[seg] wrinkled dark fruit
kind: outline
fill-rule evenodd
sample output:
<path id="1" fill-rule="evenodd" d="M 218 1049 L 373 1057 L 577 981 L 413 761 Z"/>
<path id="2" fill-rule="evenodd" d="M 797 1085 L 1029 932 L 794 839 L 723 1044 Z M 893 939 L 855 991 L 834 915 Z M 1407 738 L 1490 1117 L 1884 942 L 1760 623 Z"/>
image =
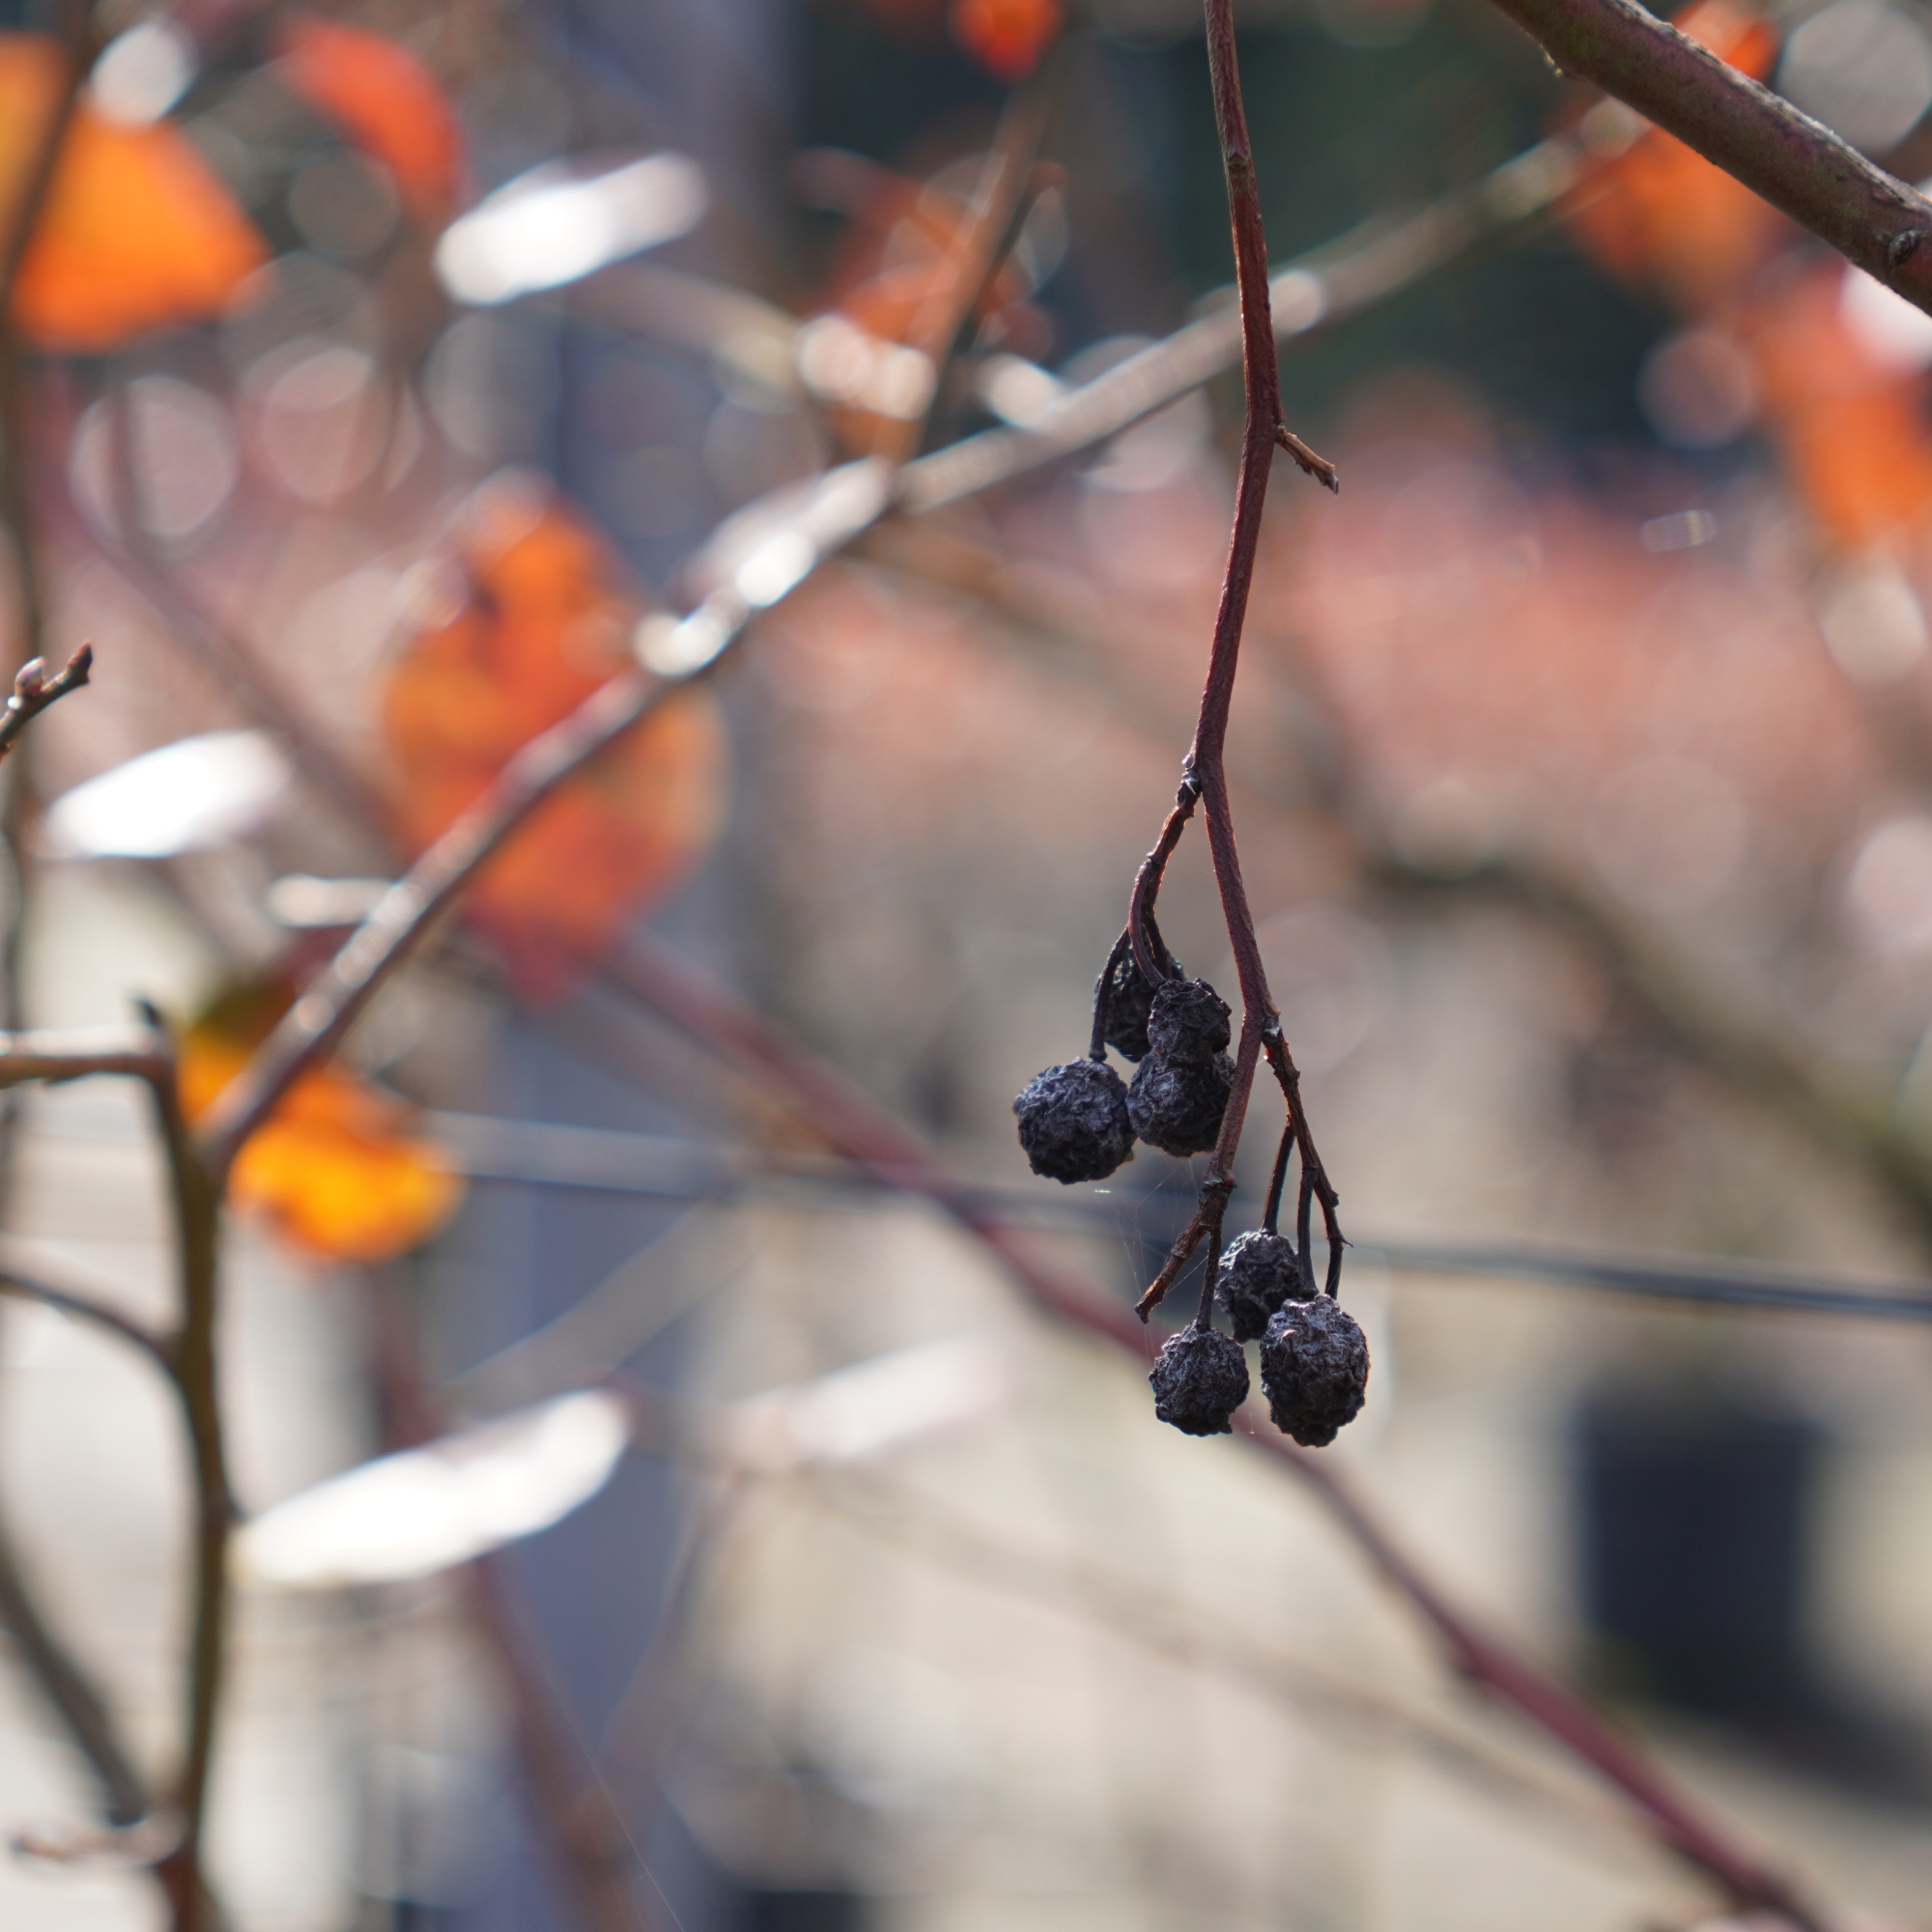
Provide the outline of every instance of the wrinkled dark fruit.
<path id="1" fill-rule="evenodd" d="M 1268 1321 L 1260 1349 L 1261 1375 L 1275 1424 L 1305 1448 L 1326 1447 L 1362 1407 L 1370 1364 L 1366 1341 L 1357 1322 L 1331 1297 L 1320 1293 L 1309 1301 L 1288 1301 Z"/>
<path id="2" fill-rule="evenodd" d="M 1036 1174 L 1068 1184 L 1103 1179 L 1133 1157 L 1134 1132 L 1127 1112 L 1127 1091 L 1119 1074 L 1105 1063 L 1083 1059 L 1047 1068 L 1031 1080 L 1013 1102 L 1019 1140 Z"/>
<path id="3" fill-rule="evenodd" d="M 1105 1007 L 1103 1039 L 1129 1062 L 1139 1062 L 1151 1050 L 1148 1027 L 1150 1009 L 1157 987 L 1143 973 L 1130 951 L 1115 963 L 1103 992 Z"/>
<path id="4" fill-rule="evenodd" d="M 1294 1245 L 1286 1236 L 1256 1229 L 1236 1238 L 1223 1254 L 1216 1278 L 1216 1296 L 1229 1321 L 1234 1339 L 1242 1343 L 1262 1337 L 1272 1315 L 1291 1299 L 1300 1299 L 1312 1293 L 1303 1281 Z"/>
<path id="5" fill-rule="evenodd" d="M 1144 1142 L 1179 1158 L 1208 1151 L 1215 1145 L 1231 1089 L 1235 1064 L 1224 1052 L 1204 1063 L 1175 1061 L 1155 1051 L 1142 1062 L 1127 1092 L 1126 1104 L 1132 1130 Z"/>
<path id="6" fill-rule="evenodd" d="M 1231 1433 L 1231 1415 L 1246 1398 L 1250 1383 L 1246 1359 L 1240 1345 L 1230 1337 L 1196 1323 L 1167 1340 L 1148 1377 L 1154 1393 L 1156 1418 L 1193 1435 Z"/>
<path id="7" fill-rule="evenodd" d="M 1208 1063 L 1229 1045 L 1231 1009 L 1205 980 L 1174 979 L 1164 982 L 1152 993 L 1147 1030 L 1151 1052 L 1177 1063 Z"/>

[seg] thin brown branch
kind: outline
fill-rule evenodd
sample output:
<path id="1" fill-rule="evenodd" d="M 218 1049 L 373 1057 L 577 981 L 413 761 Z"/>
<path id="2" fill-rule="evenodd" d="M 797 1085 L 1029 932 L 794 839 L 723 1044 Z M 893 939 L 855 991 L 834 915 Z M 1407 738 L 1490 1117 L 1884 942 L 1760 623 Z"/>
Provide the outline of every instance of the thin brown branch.
<path id="1" fill-rule="evenodd" d="M 1287 1462 L 1318 1492 L 1343 1528 L 1434 1630 L 1456 1668 L 1516 1707 L 1583 1759 L 1651 1820 L 1653 1829 L 1670 1849 L 1721 1885 L 1733 1908 L 1776 1913 L 1799 1932 L 1823 1932 L 1823 1920 L 1785 1878 L 1735 1844 L 1710 1821 L 1698 1814 L 1637 1747 L 1564 1689 L 1531 1668 L 1462 1616 L 1327 1463 L 1290 1443 L 1249 1408 L 1236 1414 L 1236 1428 L 1264 1450 Z"/>
<path id="2" fill-rule="evenodd" d="M 1153 920 L 1153 909 L 1168 864 L 1203 793 L 1190 765 L 1185 768 L 1172 808 L 1154 843 L 1137 871 L 1130 897 L 1126 931 L 1138 969 L 1151 985 L 1172 977 L 1173 961 L 1159 942 Z"/>
<path id="3" fill-rule="evenodd" d="M 899 463 L 923 444 L 944 409 L 947 382 L 956 357 L 977 323 L 983 296 L 1016 240 L 1030 197 L 1034 166 L 1045 130 L 1049 107 L 1049 74 L 1058 74 L 1060 62 L 1049 60 L 1009 99 L 965 215 L 952 239 L 930 293 L 911 320 L 905 338 L 909 346 L 929 358 L 934 388 L 927 408 L 919 417 L 888 428 L 878 453 Z"/>
<path id="4" fill-rule="evenodd" d="M 0 1295 L 32 1302 L 108 1332 L 143 1352 L 172 1382 L 175 1375 L 171 1344 L 146 1324 L 81 1291 L 55 1286 L 21 1268 L 10 1256 L 0 1251 Z"/>
<path id="5" fill-rule="evenodd" d="M 37 656 L 21 667 L 15 676 L 13 690 L 0 716 L 0 759 L 8 755 L 27 726 L 39 715 L 62 697 L 89 683 L 93 661 L 93 646 L 83 643 L 63 669 L 50 678 L 46 675 L 44 661 Z"/>
<path id="6" fill-rule="evenodd" d="M 0 1091 L 30 1082 L 61 1084 L 76 1079 L 105 1075 L 132 1077 L 151 1083 L 171 1073 L 171 1062 L 156 1050 L 153 1035 L 147 1029 L 100 1028 L 66 1030 L 40 1030 L 0 1035 Z"/>
<path id="7" fill-rule="evenodd" d="M 943 1565 L 976 1587 L 1060 1608 L 1104 1629 L 1120 1640 L 1183 1669 L 1227 1679 L 1245 1692 L 1272 1698 L 1303 1719 L 1368 1746 L 1393 1743 L 1483 1789 L 1522 1816 L 1521 1807 L 1625 1872 L 1629 1864 L 1628 1818 L 1593 1795 L 1536 1776 L 1497 1750 L 1392 1697 L 1337 1677 L 1194 1601 L 1156 1588 L 1090 1555 L 1058 1556 L 995 1537 L 925 1492 L 847 1470 L 819 1478 L 820 1492 L 844 1505 L 840 1519 L 855 1530 Z"/>
<path id="8" fill-rule="evenodd" d="M 1932 307 L 1932 203 L 1866 159 L 1837 135 L 1631 0 L 1494 0 L 1497 7 L 1535 40 L 1563 72 L 1602 88 L 1722 169 L 1855 264 L 1923 310 Z"/>
<path id="9" fill-rule="evenodd" d="M 1150 1339 L 1139 1321 L 1091 1284 L 1043 1258 L 1018 1228 L 952 1179 L 912 1132 L 873 1104 L 847 1077 L 807 1052 L 737 997 L 654 939 L 639 936 L 622 945 L 606 970 L 607 983 L 648 1008 L 786 1101 L 836 1149 L 889 1185 L 934 1202 L 997 1258 L 1033 1303 L 1145 1362 Z M 1475 1629 L 1317 1456 L 1297 1449 L 1250 1408 L 1235 1417 L 1243 1435 L 1319 1490 L 1339 1520 L 1430 1629 L 1459 1670 L 1519 1712 L 1620 1792 L 1663 1844 L 1716 1884 L 1730 1904 L 1777 1912 L 1801 1932 L 1819 1932 L 1820 1919 L 1792 1887 L 1698 1811 L 1627 1737 L 1581 1700 Z"/>
<path id="10" fill-rule="evenodd" d="M 213 1932 L 220 1916 L 202 1869 L 202 1842 L 223 1670 L 228 1596 L 226 1547 L 235 1510 L 226 1473 L 216 1370 L 215 1338 L 220 1195 L 215 1181 L 200 1159 L 181 1109 L 171 1044 L 152 1010 L 147 1028 L 0 1035 L 0 1090 L 36 1080 L 55 1083 L 99 1075 L 137 1077 L 149 1088 L 168 1166 L 176 1231 L 180 1325 L 170 1342 L 143 1341 L 178 1390 L 188 1431 L 195 1513 L 191 1631 L 185 1672 L 184 1762 L 172 1796 L 182 1823 L 179 1839 L 154 1869 L 172 1909 L 174 1932 Z M 71 1312 L 104 1321 L 101 1311 L 76 1306 Z M 133 1341 L 132 1329 L 109 1322 Z"/>
<path id="11" fill-rule="evenodd" d="M 1253 1080 L 1265 1037 L 1280 1041 L 1280 1029 L 1241 873 L 1228 785 L 1225 750 L 1246 611 L 1259 550 L 1263 510 L 1275 449 L 1284 436 L 1264 231 L 1252 150 L 1241 97 L 1231 0 L 1206 0 L 1208 55 L 1217 127 L 1222 146 L 1239 292 L 1245 394 L 1245 418 L 1230 553 L 1195 735 L 1183 771 L 1202 797 L 1212 864 L 1239 985 L 1241 1019 L 1228 1101 L 1203 1180 L 1194 1221 L 1209 1254 L 1202 1293 L 1202 1322 L 1211 1322 L 1213 1267 Z M 1306 1174 L 1321 1172 L 1285 1043 L 1269 1055 L 1297 1131 Z M 1179 1273 L 1179 1243 L 1136 1308 L 1144 1321 Z M 1291 436 L 1304 468 L 1333 490 L 1338 487 L 1332 468 Z M 1339 1228 L 1332 1223 L 1330 1287 L 1336 1282 L 1341 1249 Z M 1151 895 L 1136 881 L 1135 916 L 1151 910 Z"/>
<path id="12" fill-rule="evenodd" d="M 98 1781 L 106 1817 L 116 1828 L 131 1825 L 146 1815 L 150 1803 L 146 1786 L 126 1747 L 104 1698 L 41 1612 L 11 1538 L 0 1532 L 0 1613 L 18 1659 L 44 1696 Z M 0 1281 L 0 1293 L 22 1293 L 16 1277 Z"/>
<path id="13" fill-rule="evenodd" d="M 223 1916 L 209 1888 L 203 1861 L 209 1785 L 224 1675 L 229 1601 L 227 1547 L 236 1510 L 226 1469 L 217 1352 L 220 1186 L 199 1155 L 181 1106 L 173 1049 L 157 1013 L 148 1008 L 149 1049 L 144 1069 L 167 1167 L 175 1229 L 179 1327 L 167 1349 L 189 1439 L 193 1520 L 188 1648 L 185 1665 L 185 1745 L 172 1797 L 181 1835 L 154 1869 L 172 1909 L 174 1932 L 215 1932 Z"/>

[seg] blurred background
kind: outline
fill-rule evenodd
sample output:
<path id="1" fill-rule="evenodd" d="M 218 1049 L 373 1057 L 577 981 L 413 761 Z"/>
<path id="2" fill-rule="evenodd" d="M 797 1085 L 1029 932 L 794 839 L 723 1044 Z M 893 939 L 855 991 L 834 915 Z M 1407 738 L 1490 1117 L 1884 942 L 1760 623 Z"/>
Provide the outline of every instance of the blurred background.
<path id="1" fill-rule="evenodd" d="M 1238 416 L 1226 218 L 1198 16 L 1179 0 L 388 0 L 329 14 L 223 0 L 12 9 L 0 46 L 0 202 L 13 220 L 0 369 L 9 664 L 95 641 L 98 668 L 8 766 L 10 1023 L 97 1027 L 151 999 L 179 1032 L 187 1104 L 205 1106 L 391 878 L 503 764 L 750 555 L 828 467 L 980 440 L 984 487 L 884 519 L 759 615 L 727 664 L 572 781 L 249 1149 L 234 1175 L 221 1350 L 243 1532 L 212 1858 L 228 1922 L 248 1932 L 753 1932 L 1266 1926 L 1290 1932 L 1656 1932 L 1721 1907 L 1581 1768 L 1458 1680 L 1314 1493 L 1247 1448 L 1159 1428 L 1137 1361 L 1054 1323 L 942 1212 L 867 1181 L 809 1117 L 667 1007 L 639 931 L 838 1069 L 1103 1297 L 1130 1301 L 1189 1212 L 1194 1179 L 1151 1149 L 1102 1185 L 1064 1189 L 1026 1173 L 1010 1096 L 1086 1044 L 1091 992 L 1187 747 L 1226 551 Z M 1931 324 L 1618 106 L 1576 91 L 1479 0 L 1258 0 L 1239 13 L 1293 427 L 1342 468 L 1339 498 L 1276 475 L 1229 753 L 1245 867 L 1273 985 L 1354 1250 L 1341 1289 L 1375 1354 L 1367 1411 L 1327 1455 L 1456 1602 L 1608 1703 L 1710 1809 L 1811 1883 L 1847 1930 L 1925 1923 L 1932 1883 L 1932 1378 L 1921 1290 L 1932 1228 Z M 25 1577 L 147 1778 L 165 1778 L 178 1730 L 189 1492 L 167 1391 L 134 1353 L 42 1306 L 0 1305 L 0 1580 Z M 160 1320 L 173 1291 L 162 1171 L 138 1096 L 97 1081 L 23 1096 L 8 1119 L 6 1260 Z M 15 1643 L 0 1682 L 0 1918 L 53 1932 L 158 1927 L 162 1903 Z M 1932 169 L 1932 12 L 1911 0 L 1700 6 L 1679 22 L 1910 181 Z M 1198 836 L 1172 867 L 1161 922 L 1187 967 L 1233 992 L 1234 970 Z M 1068 395 L 1132 359 L 1171 383 L 1154 413 L 1065 436 Z M 1259 1094 L 1233 1219 L 1255 1225 L 1278 1117 Z M 1823 1281 L 1865 1312 L 1767 1305 Z"/>

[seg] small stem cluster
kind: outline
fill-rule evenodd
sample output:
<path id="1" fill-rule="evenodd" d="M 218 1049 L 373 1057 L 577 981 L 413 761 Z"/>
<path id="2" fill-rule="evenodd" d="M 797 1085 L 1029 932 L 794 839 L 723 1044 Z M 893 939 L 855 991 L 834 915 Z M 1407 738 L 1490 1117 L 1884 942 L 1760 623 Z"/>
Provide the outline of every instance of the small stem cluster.
<path id="1" fill-rule="evenodd" d="M 1337 1293 L 1344 1241 L 1337 1211 L 1338 1197 L 1325 1173 L 1301 1099 L 1299 1078 L 1271 997 L 1240 868 L 1225 765 L 1225 750 L 1243 627 L 1260 542 L 1262 516 L 1275 448 L 1285 448 L 1305 471 L 1333 491 L 1339 487 L 1336 469 L 1283 424 L 1263 222 L 1236 62 L 1231 0 L 1207 0 L 1208 41 L 1217 126 L 1223 149 L 1240 303 L 1246 406 L 1234 530 L 1197 724 L 1175 803 L 1134 880 L 1125 937 L 1142 976 L 1156 985 L 1178 975 L 1154 923 L 1154 908 L 1167 866 L 1197 808 L 1202 810 L 1238 982 L 1242 1014 L 1230 1089 L 1193 1216 L 1136 1307 L 1144 1321 L 1165 1296 L 1199 1246 L 1208 1247 L 1199 1321 L 1211 1326 L 1211 1300 L 1237 1151 L 1255 1073 L 1264 1055 L 1282 1091 L 1288 1122 L 1270 1191 L 1266 1227 L 1273 1233 L 1291 1147 L 1300 1160 L 1296 1245 L 1305 1283 L 1314 1292 L 1310 1242 L 1313 1206 L 1320 1202 L 1328 1248 L 1326 1293 Z"/>
<path id="2" fill-rule="evenodd" d="M 1307 1446 L 1324 1445 L 1360 1409 L 1369 1358 L 1358 1326 L 1335 1305 L 1344 1249 L 1337 1196 L 1317 1149 L 1300 1092 L 1300 1080 L 1272 1000 L 1241 871 L 1224 759 L 1239 654 L 1274 453 L 1279 447 L 1332 492 L 1337 470 L 1283 424 L 1264 229 L 1238 75 L 1231 0 L 1206 0 L 1208 46 L 1236 265 L 1246 404 L 1233 532 L 1197 723 L 1174 804 L 1134 880 L 1126 925 L 1098 980 L 1089 1059 L 1044 1069 L 1016 1098 L 1020 1141 L 1036 1172 L 1065 1183 L 1102 1179 L 1130 1157 L 1135 1138 L 1178 1156 L 1208 1153 L 1194 1211 L 1135 1310 L 1146 1322 L 1198 1250 L 1206 1247 L 1198 1309 L 1192 1324 L 1165 1347 L 1151 1376 L 1157 1416 L 1191 1434 L 1223 1434 L 1249 1390 L 1240 1338 L 1261 1339 L 1263 1373 L 1276 1424 Z M 1155 923 L 1155 905 L 1168 864 L 1198 810 L 1203 816 L 1241 1000 L 1238 1036 L 1229 1058 L 1229 1009 L 1204 980 L 1184 980 Z M 1287 1124 L 1268 1197 L 1264 1250 L 1249 1244 L 1224 1281 L 1224 1224 L 1253 1082 L 1264 1057 L 1283 1093 Z M 1295 1242 L 1283 1242 L 1275 1228 L 1291 1150 L 1299 1158 Z M 1324 1307 L 1307 1306 L 1317 1293 L 1311 1255 L 1313 1209 L 1320 1203 L 1327 1250 Z M 1234 1340 L 1214 1329 L 1216 1293 L 1243 1308 Z M 1104 1059 L 1109 1043 L 1141 1065 L 1127 1088 Z"/>

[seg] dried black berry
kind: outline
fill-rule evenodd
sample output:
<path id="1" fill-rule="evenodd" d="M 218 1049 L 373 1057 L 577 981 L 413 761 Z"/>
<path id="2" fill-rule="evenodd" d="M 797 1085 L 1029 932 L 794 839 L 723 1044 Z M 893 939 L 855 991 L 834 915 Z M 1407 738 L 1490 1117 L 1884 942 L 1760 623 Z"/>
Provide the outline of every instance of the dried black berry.
<path id="1" fill-rule="evenodd" d="M 1151 1051 L 1174 1062 L 1207 1063 L 1228 1046 L 1231 1035 L 1229 1007 L 1205 980 L 1176 979 L 1166 981 L 1153 992 L 1147 1030 Z"/>
<path id="2" fill-rule="evenodd" d="M 1216 1142 L 1231 1088 L 1235 1065 L 1225 1052 L 1200 1063 L 1171 1060 L 1157 1050 L 1143 1060 L 1126 1094 L 1126 1106 L 1133 1132 L 1150 1145 L 1179 1157 L 1209 1151 Z"/>
<path id="3" fill-rule="evenodd" d="M 1142 1060 L 1150 1049 L 1148 1025 L 1151 1004 L 1157 990 L 1155 984 L 1146 978 L 1130 950 L 1116 961 L 1101 993 L 1105 1006 L 1104 1041 L 1132 1063 Z"/>
<path id="4" fill-rule="evenodd" d="M 1359 1324 L 1332 1298 L 1322 1293 L 1307 1301 L 1290 1301 L 1270 1318 L 1260 1348 L 1262 1379 L 1275 1424 L 1304 1447 L 1325 1447 L 1361 1409 L 1370 1365 L 1366 1342 Z"/>
<path id="5" fill-rule="evenodd" d="M 1103 1179 L 1133 1157 L 1134 1131 L 1128 1120 L 1126 1089 L 1119 1074 L 1105 1063 L 1083 1059 L 1047 1068 L 1031 1080 L 1013 1102 L 1020 1143 L 1035 1173 L 1067 1184 Z"/>
<path id="6" fill-rule="evenodd" d="M 1285 1236 L 1262 1229 L 1240 1235 L 1223 1253 L 1216 1278 L 1216 1297 L 1228 1316 L 1234 1339 L 1244 1343 L 1262 1337 L 1271 1316 L 1287 1301 L 1306 1297 L 1311 1292 L 1304 1283 L 1293 1242 Z"/>
<path id="7" fill-rule="evenodd" d="M 1156 1417 L 1192 1435 L 1231 1433 L 1230 1417 L 1249 1394 L 1249 1374 L 1243 1350 L 1236 1341 L 1197 1322 L 1166 1341 L 1148 1378 L 1154 1392 Z"/>

